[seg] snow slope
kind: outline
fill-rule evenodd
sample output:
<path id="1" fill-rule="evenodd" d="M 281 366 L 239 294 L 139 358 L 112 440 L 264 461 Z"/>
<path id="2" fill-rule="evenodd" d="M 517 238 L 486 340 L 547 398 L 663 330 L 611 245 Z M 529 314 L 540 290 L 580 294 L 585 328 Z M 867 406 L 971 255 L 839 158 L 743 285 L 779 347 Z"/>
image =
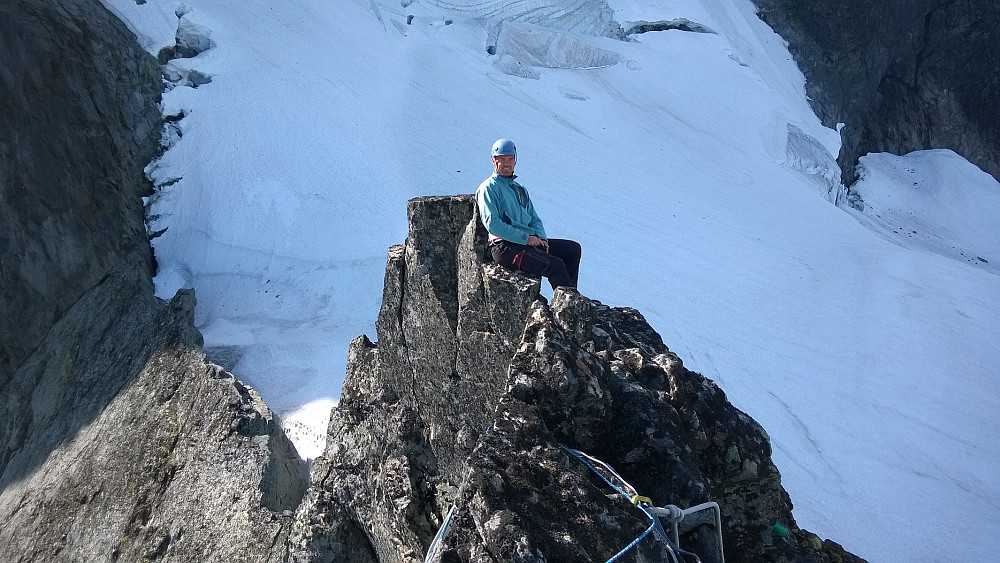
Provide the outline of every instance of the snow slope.
<path id="1" fill-rule="evenodd" d="M 413 196 L 470 192 L 490 173 L 488 150 L 494 139 L 508 136 L 519 145 L 518 172 L 552 236 L 576 238 L 584 247 L 580 290 L 606 304 L 636 306 L 690 367 L 716 380 L 734 402 L 767 428 L 799 524 L 873 561 L 989 560 L 1000 523 L 996 405 L 1000 402 L 1000 278 L 994 268 L 940 250 L 950 246 L 995 263 L 998 186 L 947 154 L 911 155 L 905 165 L 869 155 L 858 191 L 869 205 L 863 212 L 839 208 L 838 133 L 822 126 L 805 100 L 804 81 L 779 37 L 757 19 L 749 1 L 453 0 L 229 1 L 105 0 L 153 54 L 181 37 L 212 48 L 169 64 L 177 85 L 164 95 L 164 114 L 184 116 L 168 127 L 166 154 L 147 169 L 158 190 L 149 203 L 158 266 L 157 295 L 166 298 L 185 285 L 197 290 L 196 320 L 211 354 L 258 390 L 283 419 L 304 457 L 319 454 L 327 416 L 343 381 L 347 342 L 362 332 L 374 337 L 386 248 L 406 237 L 405 201 Z M 933 194 L 974 183 L 967 205 L 942 196 L 932 214 L 918 206 L 926 196 L 888 205 L 877 194 L 899 192 L 900 165 L 912 168 Z M 716 33 L 657 32 L 616 40 L 614 22 L 687 18 Z M 913 211 L 928 222 L 879 221 L 887 207 Z M 901 226 L 927 234 L 920 245 L 892 232 Z"/>
<path id="2" fill-rule="evenodd" d="M 858 169 L 859 181 L 851 188 L 863 201 L 858 218 L 881 232 L 894 234 L 894 239 L 907 246 L 932 251 L 1000 274 L 1000 190 L 995 179 L 951 150 L 929 150 L 898 156 L 885 153 L 862 156 Z"/>

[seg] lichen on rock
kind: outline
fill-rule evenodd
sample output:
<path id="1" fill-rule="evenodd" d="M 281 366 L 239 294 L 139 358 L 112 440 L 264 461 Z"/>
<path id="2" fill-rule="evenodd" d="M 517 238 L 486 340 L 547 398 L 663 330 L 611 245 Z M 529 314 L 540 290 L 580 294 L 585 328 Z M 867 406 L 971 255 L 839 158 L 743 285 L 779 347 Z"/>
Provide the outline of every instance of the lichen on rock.
<path id="1" fill-rule="evenodd" d="M 573 290 L 557 289 L 550 304 L 538 295 L 539 281 L 487 262 L 486 238 L 471 196 L 418 198 L 409 202 L 410 235 L 404 245 L 389 249 L 377 344 L 362 335 L 351 344 L 343 396 L 331 419 L 326 453 L 317 462 L 290 541 L 293 561 L 421 561 L 440 530 L 435 561 L 606 561 L 649 527 L 646 516 L 562 448 L 566 445 L 606 461 L 654 504 L 688 506 L 714 500 L 722 506 L 727 561 L 860 561 L 831 542 L 815 544 L 813 535 L 797 528 L 763 428 L 731 404 L 716 383 L 687 369 L 636 309 L 608 307 Z M 639 561 L 665 560 L 662 546 L 651 537 L 635 545 L 630 556 Z M 698 525 L 682 534 L 682 544 L 705 551 L 714 532 Z M 774 535 L 776 523 L 788 534 Z"/>

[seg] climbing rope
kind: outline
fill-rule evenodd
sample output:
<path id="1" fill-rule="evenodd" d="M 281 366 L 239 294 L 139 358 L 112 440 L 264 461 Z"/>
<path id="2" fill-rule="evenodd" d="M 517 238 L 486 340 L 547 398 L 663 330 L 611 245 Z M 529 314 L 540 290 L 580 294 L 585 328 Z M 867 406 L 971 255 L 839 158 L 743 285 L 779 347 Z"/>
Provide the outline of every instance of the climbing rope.
<path id="1" fill-rule="evenodd" d="M 608 464 L 581 451 L 568 448 L 561 444 L 557 444 L 560 448 L 574 456 L 583 463 L 602 479 L 607 484 L 631 501 L 637 495 L 637 491 Z M 623 487 L 613 483 L 592 465 L 591 462 L 602 467 L 623 485 Z"/>
<path id="2" fill-rule="evenodd" d="M 649 518 L 651 524 L 642 533 L 605 562 L 614 563 L 637 545 L 652 532 L 661 542 L 673 563 L 685 563 L 685 557 L 691 557 L 695 563 L 702 563 L 698 555 L 680 548 L 669 536 L 663 528 L 659 519 L 664 518 L 674 524 L 674 530 L 676 535 L 676 523 L 684 519 L 685 512 L 676 506 L 654 507 L 648 497 L 639 496 L 636 490 L 608 464 L 581 451 L 569 448 L 559 443 L 559 447 L 580 461 L 614 490 L 626 498 Z M 457 503 L 468 478 L 468 472 L 456 497 L 456 501 L 452 505 L 427 552 L 424 563 L 433 563 L 450 528 L 457 509 Z M 710 504 L 718 508 L 714 503 L 706 503 L 688 510 L 698 510 Z M 594 466 L 599 466 L 610 475 L 610 479 Z M 721 521 L 716 524 L 721 527 Z M 619 483 L 612 482 L 613 478 Z M 719 539 L 721 548 L 721 535 Z"/>
<path id="3" fill-rule="evenodd" d="M 440 550 L 442 541 L 446 536 L 451 526 L 453 518 L 457 510 L 457 504 L 461 498 L 465 487 L 467 485 L 472 468 L 471 463 L 466 469 L 465 474 L 460 486 L 455 495 L 454 501 L 451 506 L 448 512 L 428 550 L 423 563 L 432 563 Z M 489 434 L 491 428 L 487 428 L 484 433 L 484 437 Z"/>
<path id="4" fill-rule="evenodd" d="M 605 562 L 613 563 L 634 547 L 653 531 L 664 546 L 673 563 L 684 563 L 684 557 L 691 557 L 697 563 L 701 563 L 699 557 L 695 554 L 682 549 L 671 540 L 659 521 L 659 517 L 653 513 L 652 501 L 647 497 L 639 496 L 636 490 L 608 464 L 581 451 L 569 448 L 561 444 L 557 444 L 560 448 L 578 459 L 607 484 L 629 500 L 632 504 L 640 509 L 650 520 L 650 526 L 625 547 Z M 662 509 L 655 509 L 658 514 L 673 522 L 680 521 L 684 516 L 684 512 L 678 507 L 671 505 Z M 615 484 L 593 465 L 598 465 L 613 476 L 621 485 Z"/>
<path id="5" fill-rule="evenodd" d="M 655 524 L 651 524 L 646 530 L 625 547 L 609 559 L 606 563 L 612 563 L 616 561 L 645 538 L 648 534 L 654 530 Z"/>
<path id="6" fill-rule="evenodd" d="M 453 516 L 456 511 L 456 505 L 453 503 L 443 522 L 429 548 L 425 558 L 424 563 L 431 563 L 434 559 L 439 551 L 441 542 L 445 536 L 450 527 Z"/>

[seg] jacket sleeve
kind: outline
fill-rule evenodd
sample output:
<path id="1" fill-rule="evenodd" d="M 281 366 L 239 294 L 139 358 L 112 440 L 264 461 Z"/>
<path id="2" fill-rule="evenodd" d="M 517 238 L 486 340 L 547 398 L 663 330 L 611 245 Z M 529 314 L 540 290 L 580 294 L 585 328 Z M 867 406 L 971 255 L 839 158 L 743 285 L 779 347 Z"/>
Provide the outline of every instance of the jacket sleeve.
<path id="1" fill-rule="evenodd" d="M 487 183 L 477 189 L 476 196 L 481 220 L 483 224 L 490 233 L 505 240 L 523 245 L 527 243 L 528 234 L 515 228 L 503 221 L 503 198 L 498 194 L 495 185 Z"/>
<path id="2" fill-rule="evenodd" d="M 531 221 L 529 225 L 535 235 L 542 239 L 547 239 L 542 221 L 535 211 L 529 195 L 528 200 L 528 210 L 531 216 Z"/>

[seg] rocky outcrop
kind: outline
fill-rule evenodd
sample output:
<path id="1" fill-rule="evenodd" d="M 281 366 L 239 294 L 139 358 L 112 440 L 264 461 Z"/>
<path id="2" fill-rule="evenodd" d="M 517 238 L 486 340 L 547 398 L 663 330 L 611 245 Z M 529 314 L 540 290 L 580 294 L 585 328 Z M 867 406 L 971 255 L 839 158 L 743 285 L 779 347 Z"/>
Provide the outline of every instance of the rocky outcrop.
<path id="1" fill-rule="evenodd" d="M 686 369 L 635 310 L 610 308 L 573 292 L 558 291 L 550 305 L 538 297 L 539 282 L 483 262 L 486 242 L 470 197 L 416 199 L 409 204 L 410 234 L 405 245 L 390 248 L 376 345 L 363 336 L 352 342 L 342 401 L 331 418 L 328 446 L 307 482 L 302 462 L 258 394 L 206 359 L 191 320 L 195 296 L 182 291 L 168 304 L 152 296 L 152 263 L 140 198 L 150 190 L 141 170 L 158 148 L 160 74 L 155 62 L 97 0 L 16 0 L 0 5 L 0 201 L 4 212 L 0 245 L 0 561 L 419 561 L 440 529 L 440 561 L 605 560 L 646 530 L 646 518 L 561 446 L 581 449 L 608 462 L 655 504 L 721 503 L 728 561 L 853 561 L 855 557 L 795 526 L 763 429 L 728 403 L 714 383 Z M 630 552 L 639 561 L 662 560 L 662 546 L 647 538 Z M 712 530 L 687 525 L 681 543 L 695 549 L 705 546 Z"/>
<path id="2" fill-rule="evenodd" d="M 149 271 L 150 254 L 145 231 L 141 198 L 149 188 L 142 171 L 158 149 L 161 119 L 157 106 L 162 88 L 157 64 L 136 43 L 130 32 L 95 0 L 15 0 L 0 4 L 0 157 L 0 204 L 3 210 L 3 226 L 0 230 L 0 348 L 0 386 L 38 345 L 52 326 L 76 301 L 134 253 Z"/>
<path id="3" fill-rule="evenodd" d="M 760 17 L 789 42 L 789 48 L 806 77 L 806 90 L 815 111 L 829 128 L 845 122 L 842 132 L 843 145 L 839 159 L 845 184 L 850 185 L 856 179 L 854 169 L 859 157 L 871 152 L 902 154 L 920 149 L 950 148 L 1000 180 L 1000 114 L 995 109 L 1000 99 L 1000 52 L 995 48 L 1000 41 L 1000 6 L 991 0 L 956 2 L 949 0 L 915 0 L 879 2 L 860 0 L 823 0 L 800 2 L 793 0 L 754 0 Z"/>
<path id="4" fill-rule="evenodd" d="M 726 561 L 859 561 L 836 545 L 797 528 L 763 428 L 729 403 L 715 383 L 686 369 L 635 309 L 608 307 L 572 291 L 557 290 L 550 305 L 538 296 L 539 282 L 485 263 L 485 236 L 470 196 L 419 198 L 409 203 L 410 234 L 405 245 L 390 248 L 376 344 L 362 335 L 352 343 L 341 401 L 331 417 L 326 454 L 317 460 L 290 542 L 293 561 L 421 561 L 446 517 L 436 561 L 605 561 L 646 530 L 650 520 L 561 446 L 581 450 L 608 463 L 653 503 L 688 506 L 714 500 L 722 506 Z M 651 537 L 638 543 L 629 556 L 640 561 L 664 560 L 663 548 Z M 680 537 L 683 545 L 702 550 L 714 532 L 700 525 Z M 702 560 L 713 561 L 710 548 Z"/>
<path id="5" fill-rule="evenodd" d="M 495 276 L 483 276 L 480 267 L 486 232 L 476 227 L 469 198 L 425 198 L 411 201 L 408 208 L 411 228 L 406 244 L 389 249 L 382 306 L 377 319 L 378 347 L 363 336 L 351 343 L 348 361 L 348 377 L 330 425 L 326 455 L 313 462 L 312 486 L 300 511 L 293 551 L 299 559 L 323 561 L 353 553 L 337 546 L 371 542 L 370 555 L 380 561 L 422 560 L 427 541 L 440 525 L 440 508 L 454 492 L 454 484 L 461 483 L 468 456 L 491 423 L 493 406 L 503 392 L 508 362 L 520 340 L 525 315 L 539 288 L 538 281 L 512 277 L 495 268 Z M 362 495 L 368 500 L 356 502 L 354 495 Z"/>
<path id="6" fill-rule="evenodd" d="M 157 104 L 162 86 L 157 62 L 137 46 L 134 36 L 96 0 L 17 0 L 0 4 L 0 203 L 3 225 L 0 229 L 0 511 L 0 561 L 281 560 L 292 516 L 307 485 L 304 465 L 257 394 L 205 359 L 192 323 L 193 295 L 184 291 L 167 304 L 153 297 L 151 253 L 145 230 L 142 197 L 150 190 L 142 170 L 158 149 L 161 120 Z"/>
<path id="7" fill-rule="evenodd" d="M 275 419 L 256 393 L 207 360 L 198 348 L 200 337 L 191 327 L 194 302 L 191 292 L 181 292 L 168 306 L 156 305 L 146 278 L 141 292 L 125 303 L 104 284 L 87 293 L 58 323 L 14 379 L 11 395 L 29 402 L 34 423 L 6 467 L 0 485 L 0 561 L 113 561 L 176 560 L 281 561 L 292 514 L 305 490 L 304 466 Z M 33 387 L 26 374 L 41 374 Z M 111 276 L 136 276 L 134 269 Z M 91 323 L 92 332 L 80 330 L 82 323 Z"/>

